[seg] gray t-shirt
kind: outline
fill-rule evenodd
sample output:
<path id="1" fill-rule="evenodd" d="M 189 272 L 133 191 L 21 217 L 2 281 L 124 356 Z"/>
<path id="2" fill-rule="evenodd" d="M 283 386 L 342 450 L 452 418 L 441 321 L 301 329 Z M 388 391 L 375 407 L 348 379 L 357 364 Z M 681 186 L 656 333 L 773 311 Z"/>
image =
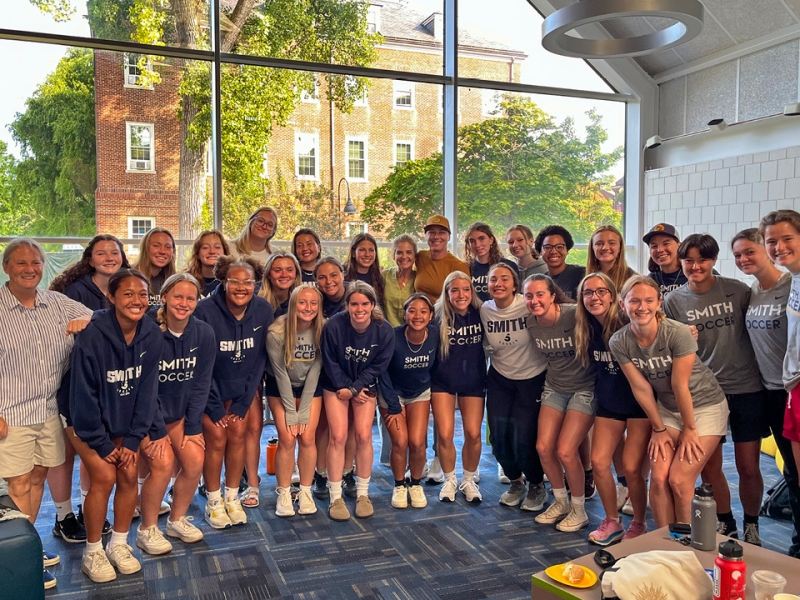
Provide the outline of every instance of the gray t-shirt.
<path id="1" fill-rule="evenodd" d="M 787 326 L 786 307 L 792 280 L 791 274 L 785 272 L 771 289 L 764 291 L 756 280 L 752 285 L 750 301 L 746 316 L 746 326 L 755 354 L 764 387 L 771 390 L 783 390 L 783 360 L 786 355 L 787 341 Z"/>
<path id="2" fill-rule="evenodd" d="M 583 367 L 580 360 L 575 351 L 576 304 L 561 304 L 561 316 L 554 326 L 548 327 L 541 326 L 533 315 L 528 319 L 529 332 L 534 342 L 535 346 L 547 362 L 546 384 L 555 391 L 562 393 L 573 393 L 579 391 L 593 391 L 595 380 L 595 364 L 591 363 L 588 367 Z"/>
<path id="3" fill-rule="evenodd" d="M 526 380 L 537 376 L 547 368 L 547 363 L 541 353 L 537 351 L 533 340 L 528 331 L 528 321 L 533 319 L 521 294 L 516 294 L 511 305 L 504 309 L 498 309 L 494 300 L 490 300 L 482 304 L 480 311 L 484 332 L 484 340 L 492 347 L 491 364 L 497 372 L 510 380 Z"/>
<path id="4" fill-rule="evenodd" d="M 311 329 L 306 331 L 297 333 L 295 343 L 293 366 L 288 370 L 284 357 L 285 341 L 285 335 L 279 335 L 270 330 L 267 335 L 266 342 L 267 351 L 270 359 L 267 364 L 267 371 L 274 375 L 286 413 L 286 425 L 307 424 L 309 420 L 311 404 L 318 384 L 322 365 L 322 355 L 319 349 L 314 345 L 314 331 Z M 294 394 L 292 388 L 302 387 L 300 406 L 296 407 Z"/>
<path id="5" fill-rule="evenodd" d="M 762 387 L 753 349 L 745 324 L 745 317 L 750 298 L 750 287 L 738 280 L 717 275 L 714 286 L 703 294 L 694 293 L 687 284 L 671 292 L 664 301 L 664 309 L 668 317 L 683 323 L 696 326 L 698 331 L 698 356 L 712 371 L 725 394 L 740 394 L 761 391 Z"/>
<path id="6" fill-rule="evenodd" d="M 786 310 L 788 332 L 786 353 L 783 363 L 783 385 L 786 391 L 791 391 L 800 381 L 800 275 L 793 275 L 790 292 Z"/>
<path id="7" fill-rule="evenodd" d="M 622 365 L 632 363 L 646 378 L 656 393 L 658 402 L 671 412 L 679 412 L 672 386 L 671 376 L 673 359 L 697 352 L 697 345 L 688 327 L 676 321 L 666 319 L 659 324 L 656 337 L 652 345 L 646 349 L 639 346 L 628 324 L 611 336 L 609 345 L 615 359 Z M 714 405 L 725 401 L 725 396 L 710 369 L 704 365 L 696 353 L 695 359 L 689 381 L 689 388 L 694 408 Z"/>

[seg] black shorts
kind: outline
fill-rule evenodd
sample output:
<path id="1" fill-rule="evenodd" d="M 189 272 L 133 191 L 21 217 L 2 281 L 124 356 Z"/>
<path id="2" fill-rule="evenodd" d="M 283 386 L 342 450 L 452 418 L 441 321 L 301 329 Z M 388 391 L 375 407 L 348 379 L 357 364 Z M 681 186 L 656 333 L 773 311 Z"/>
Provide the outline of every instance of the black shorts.
<path id="1" fill-rule="evenodd" d="M 648 417 L 642 408 L 637 404 L 635 409 L 625 414 L 612 411 L 604 408 L 602 404 L 597 405 L 595 416 L 624 422 L 630 419 L 647 419 Z"/>
<path id="2" fill-rule="evenodd" d="M 446 386 L 433 380 L 431 386 L 431 393 L 445 393 L 458 396 L 471 397 L 485 398 L 486 392 L 486 387 L 454 386 Z"/>
<path id="3" fill-rule="evenodd" d="M 277 385 L 277 381 L 275 377 L 267 375 L 264 382 L 264 394 L 268 397 L 274 397 L 281 398 L 281 395 Z M 294 398 L 299 398 L 302 396 L 303 386 L 294 387 L 293 385 L 292 391 Z M 314 393 L 314 397 L 322 397 L 322 386 L 318 383 Z"/>
<path id="4" fill-rule="evenodd" d="M 738 394 L 726 394 L 730 411 L 730 424 L 731 436 L 734 443 L 758 441 L 770 435 L 768 416 L 767 391 L 763 389 L 757 392 Z"/>

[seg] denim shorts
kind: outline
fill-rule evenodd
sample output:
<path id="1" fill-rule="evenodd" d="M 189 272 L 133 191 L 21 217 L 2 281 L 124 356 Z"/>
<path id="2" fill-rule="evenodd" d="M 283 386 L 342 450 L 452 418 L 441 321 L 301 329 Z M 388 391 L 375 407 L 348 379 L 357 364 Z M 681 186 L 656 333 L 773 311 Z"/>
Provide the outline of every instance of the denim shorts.
<path id="1" fill-rule="evenodd" d="M 573 392 L 558 392 L 549 387 L 546 382 L 541 397 L 541 402 L 542 406 L 548 406 L 562 413 L 568 410 L 573 410 L 594 416 L 596 411 L 597 401 L 593 391 L 584 390 Z"/>
<path id="2" fill-rule="evenodd" d="M 413 403 L 429 401 L 431 400 L 431 390 L 430 387 L 414 398 L 406 398 L 398 396 L 401 406 L 406 406 Z M 379 391 L 377 398 L 378 406 L 379 408 L 388 409 L 388 405 L 382 395 Z"/>

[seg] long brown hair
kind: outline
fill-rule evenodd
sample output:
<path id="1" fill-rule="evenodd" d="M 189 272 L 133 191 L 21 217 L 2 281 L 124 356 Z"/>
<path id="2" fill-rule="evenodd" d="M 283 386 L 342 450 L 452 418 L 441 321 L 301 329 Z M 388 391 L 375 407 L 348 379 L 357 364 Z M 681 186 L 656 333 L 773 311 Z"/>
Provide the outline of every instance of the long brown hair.
<path id="1" fill-rule="evenodd" d="M 353 280 L 348 286 L 344 296 L 344 304 L 347 306 L 351 297 L 357 293 L 365 296 L 374 306 L 370 315 L 371 319 L 379 324 L 384 321 L 383 311 L 377 301 L 376 291 L 372 286 L 360 280 Z"/>
<path id="2" fill-rule="evenodd" d="M 467 230 L 464 237 L 464 259 L 468 266 L 472 269 L 476 258 L 469 246 L 469 236 L 477 230 L 492 238 L 492 243 L 490 247 L 488 264 L 491 265 L 501 262 L 503 256 L 496 237 L 493 233 L 491 228 L 487 223 L 481 222 L 474 222 Z"/>
<path id="3" fill-rule="evenodd" d="M 122 262 L 120 268 L 130 268 L 130 264 L 124 251 L 123 245 L 115 236 L 108 234 L 101 234 L 94 237 L 85 248 L 79 261 L 69 266 L 60 274 L 54 278 L 50 284 L 49 289 L 58 292 L 65 293 L 66 287 L 88 274 L 93 274 L 96 269 L 90 265 L 94 246 L 101 241 L 110 241 L 115 243 L 120 251 Z"/>
<path id="4" fill-rule="evenodd" d="M 294 264 L 296 271 L 295 281 L 289 291 L 290 292 L 302 283 L 302 272 L 297 258 L 291 253 L 287 251 L 279 249 L 272 253 L 268 258 L 264 266 L 262 284 L 258 295 L 266 299 L 270 304 L 274 310 L 277 310 L 280 304 L 272 289 L 272 285 L 269 279 L 269 273 L 274 262 L 279 259 L 285 259 L 289 260 Z"/>
<path id="5" fill-rule="evenodd" d="M 588 273 L 601 272 L 600 264 L 594 252 L 594 237 L 599 234 L 606 231 L 612 232 L 618 237 L 620 249 L 616 261 L 608 275 L 614 283 L 616 288 L 620 289 L 626 280 L 631 276 L 637 274 L 627 265 L 624 239 L 620 231 L 614 225 L 602 225 L 595 230 L 590 238 L 589 248 L 586 271 Z"/>
<path id="6" fill-rule="evenodd" d="M 589 273 L 581 281 L 577 289 L 577 295 L 578 299 L 576 313 L 575 341 L 577 353 L 583 367 L 588 367 L 590 363 L 588 347 L 592 332 L 591 321 L 594 317 L 586 308 L 583 302 L 583 292 L 585 283 L 590 279 L 595 278 L 601 279 L 610 292 L 611 298 L 611 304 L 605 318 L 602 330 L 603 340 L 607 348 L 610 337 L 625 325 L 617 298 L 617 290 L 611 278 L 607 275 L 599 271 L 594 273 Z"/>
<path id="7" fill-rule="evenodd" d="M 199 252 L 203 244 L 203 238 L 207 236 L 213 235 L 217 236 L 221 243 L 223 250 L 222 255 L 230 255 L 230 250 L 229 245 L 221 231 L 214 229 L 202 231 L 194 242 L 191 250 L 191 254 L 188 260 L 186 271 L 199 281 L 205 280 L 202 270 L 202 264 L 199 257 Z"/>
<path id="8" fill-rule="evenodd" d="M 354 281 L 358 280 L 357 264 L 355 255 L 357 247 L 364 241 L 371 243 L 375 249 L 375 260 L 368 270 L 368 274 L 377 299 L 376 305 L 382 305 L 385 288 L 385 280 L 381 271 L 377 241 L 371 234 L 363 232 L 356 235 L 351 242 L 347 256 L 345 260 L 345 281 Z"/>
<path id="9" fill-rule="evenodd" d="M 532 230 L 527 226 L 523 224 L 515 224 L 508 228 L 506 232 L 506 237 L 513 231 L 517 231 L 521 232 L 524 237 L 531 242 L 534 242 L 534 236 Z M 538 259 L 540 256 L 536 249 L 535 244 L 531 243 L 531 250 L 530 254 L 534 259 Z"/>
<path id="10" fill-rule="evenodd" d="M 171 261 L 164 267 L 160 271 L 159 275 L 163 275 L 165 279 L 176 273 L 176 246 L 174 236 L 168 229 L 160 227 L 152 227 L 141 239 L 139 245 L 139 257 L 131 267 L 140 272 L 151 282 L 154 276 L 152 269 L 149 246 L 151 238 L 156 234 L 164 234 L 168 235 L 172 243 L 173 249 Z"/>
<path id="11" fill-rule="evenodd" d="M 297 306 L 300 294 L 304 290 L 312 290 L 316 292 L 319 300 L 319 309 L 312 325 L 314 333 L 314 344 L 316 351 L 320 353 L 322 332 L 325 321 L 322 308 L 323 298 L 321 291 L 312 283 L 302 283 L 293 289 L 290 296 L 287 313 L 277 318 L 269 328 L 269 332 L 284 338 L 284 360 L 288 369 L 292 368 L 294 361 L 295 342 L 297 335 Z"/>

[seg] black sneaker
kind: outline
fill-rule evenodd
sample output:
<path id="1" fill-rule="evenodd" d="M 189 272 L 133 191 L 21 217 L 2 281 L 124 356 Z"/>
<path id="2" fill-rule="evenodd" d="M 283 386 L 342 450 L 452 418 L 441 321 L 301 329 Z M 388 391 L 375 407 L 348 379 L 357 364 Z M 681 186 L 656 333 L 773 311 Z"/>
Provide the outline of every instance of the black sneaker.
<path id="1" fill-rule="evenodd" d="M 739 539 L 737 525 L 735 520 L 725 521 L 726 522 L 717 521 L 717 533 L 728 537 L 734 539 Z"/>
<path id="2" fill-rule="evenodd" d="M 352 498 L 356 498 L 357 494 L 357 489 L 354 472 L 355 471 L 351 471 L 343 476 L 343 492 L 345 496 Z"/>
<path id="3" fill-rule="evenodd" d="M 76 519 L 79 524 L 85 531 L 85 526 L 82 508 L 82 504 L 78 504 L 78 513 Z M 101 535 L 109 535 L 112 531 L 112 527 L 109 521 L 106 518 Z"/>
<path id="4" fill-rule="evenodd" d="M 69 543 L 81 543 L 86 541 L 87 537 L 86 531 L 84 525 L 78 521 L 74 513 L 70 512 L 62 521 L 56 520 L 52 532 L 55 537 L 60 538 Z"/>
<path id="5" fill-rule="evenodd" d="M 206 498 L 207 498 L 207 492 L 205 483 L 200 483 L 198 487 L 198 493 L 201 497 Z"/>
<path id="6" fill-rule="evenodd" d="M 596 488 L 593 477 L 593 473 L 590 469 L 590 471 L 585 471 L 585 491 L 584 495 L 586 500 L 588 500 L 594 497 L 596 493 Z"/>
<path id="7" fill-rule="evenodd" d="M 315 497 L 322 500 L 329 499 L 330 495 L 328 487 L 328 480 L 326 476 L 321 475 L 315 471 L 314 476 L 313 488 L 312 490 Z"/>
<path id="8" fill-rule="evenodd" d="M 758 546 L 762 546 L 762 542 L 760 537 L 759 526 L 758 522 L 750 523 L 752 522 L 744 522 L 744 541 L 750 544 Z"/>

